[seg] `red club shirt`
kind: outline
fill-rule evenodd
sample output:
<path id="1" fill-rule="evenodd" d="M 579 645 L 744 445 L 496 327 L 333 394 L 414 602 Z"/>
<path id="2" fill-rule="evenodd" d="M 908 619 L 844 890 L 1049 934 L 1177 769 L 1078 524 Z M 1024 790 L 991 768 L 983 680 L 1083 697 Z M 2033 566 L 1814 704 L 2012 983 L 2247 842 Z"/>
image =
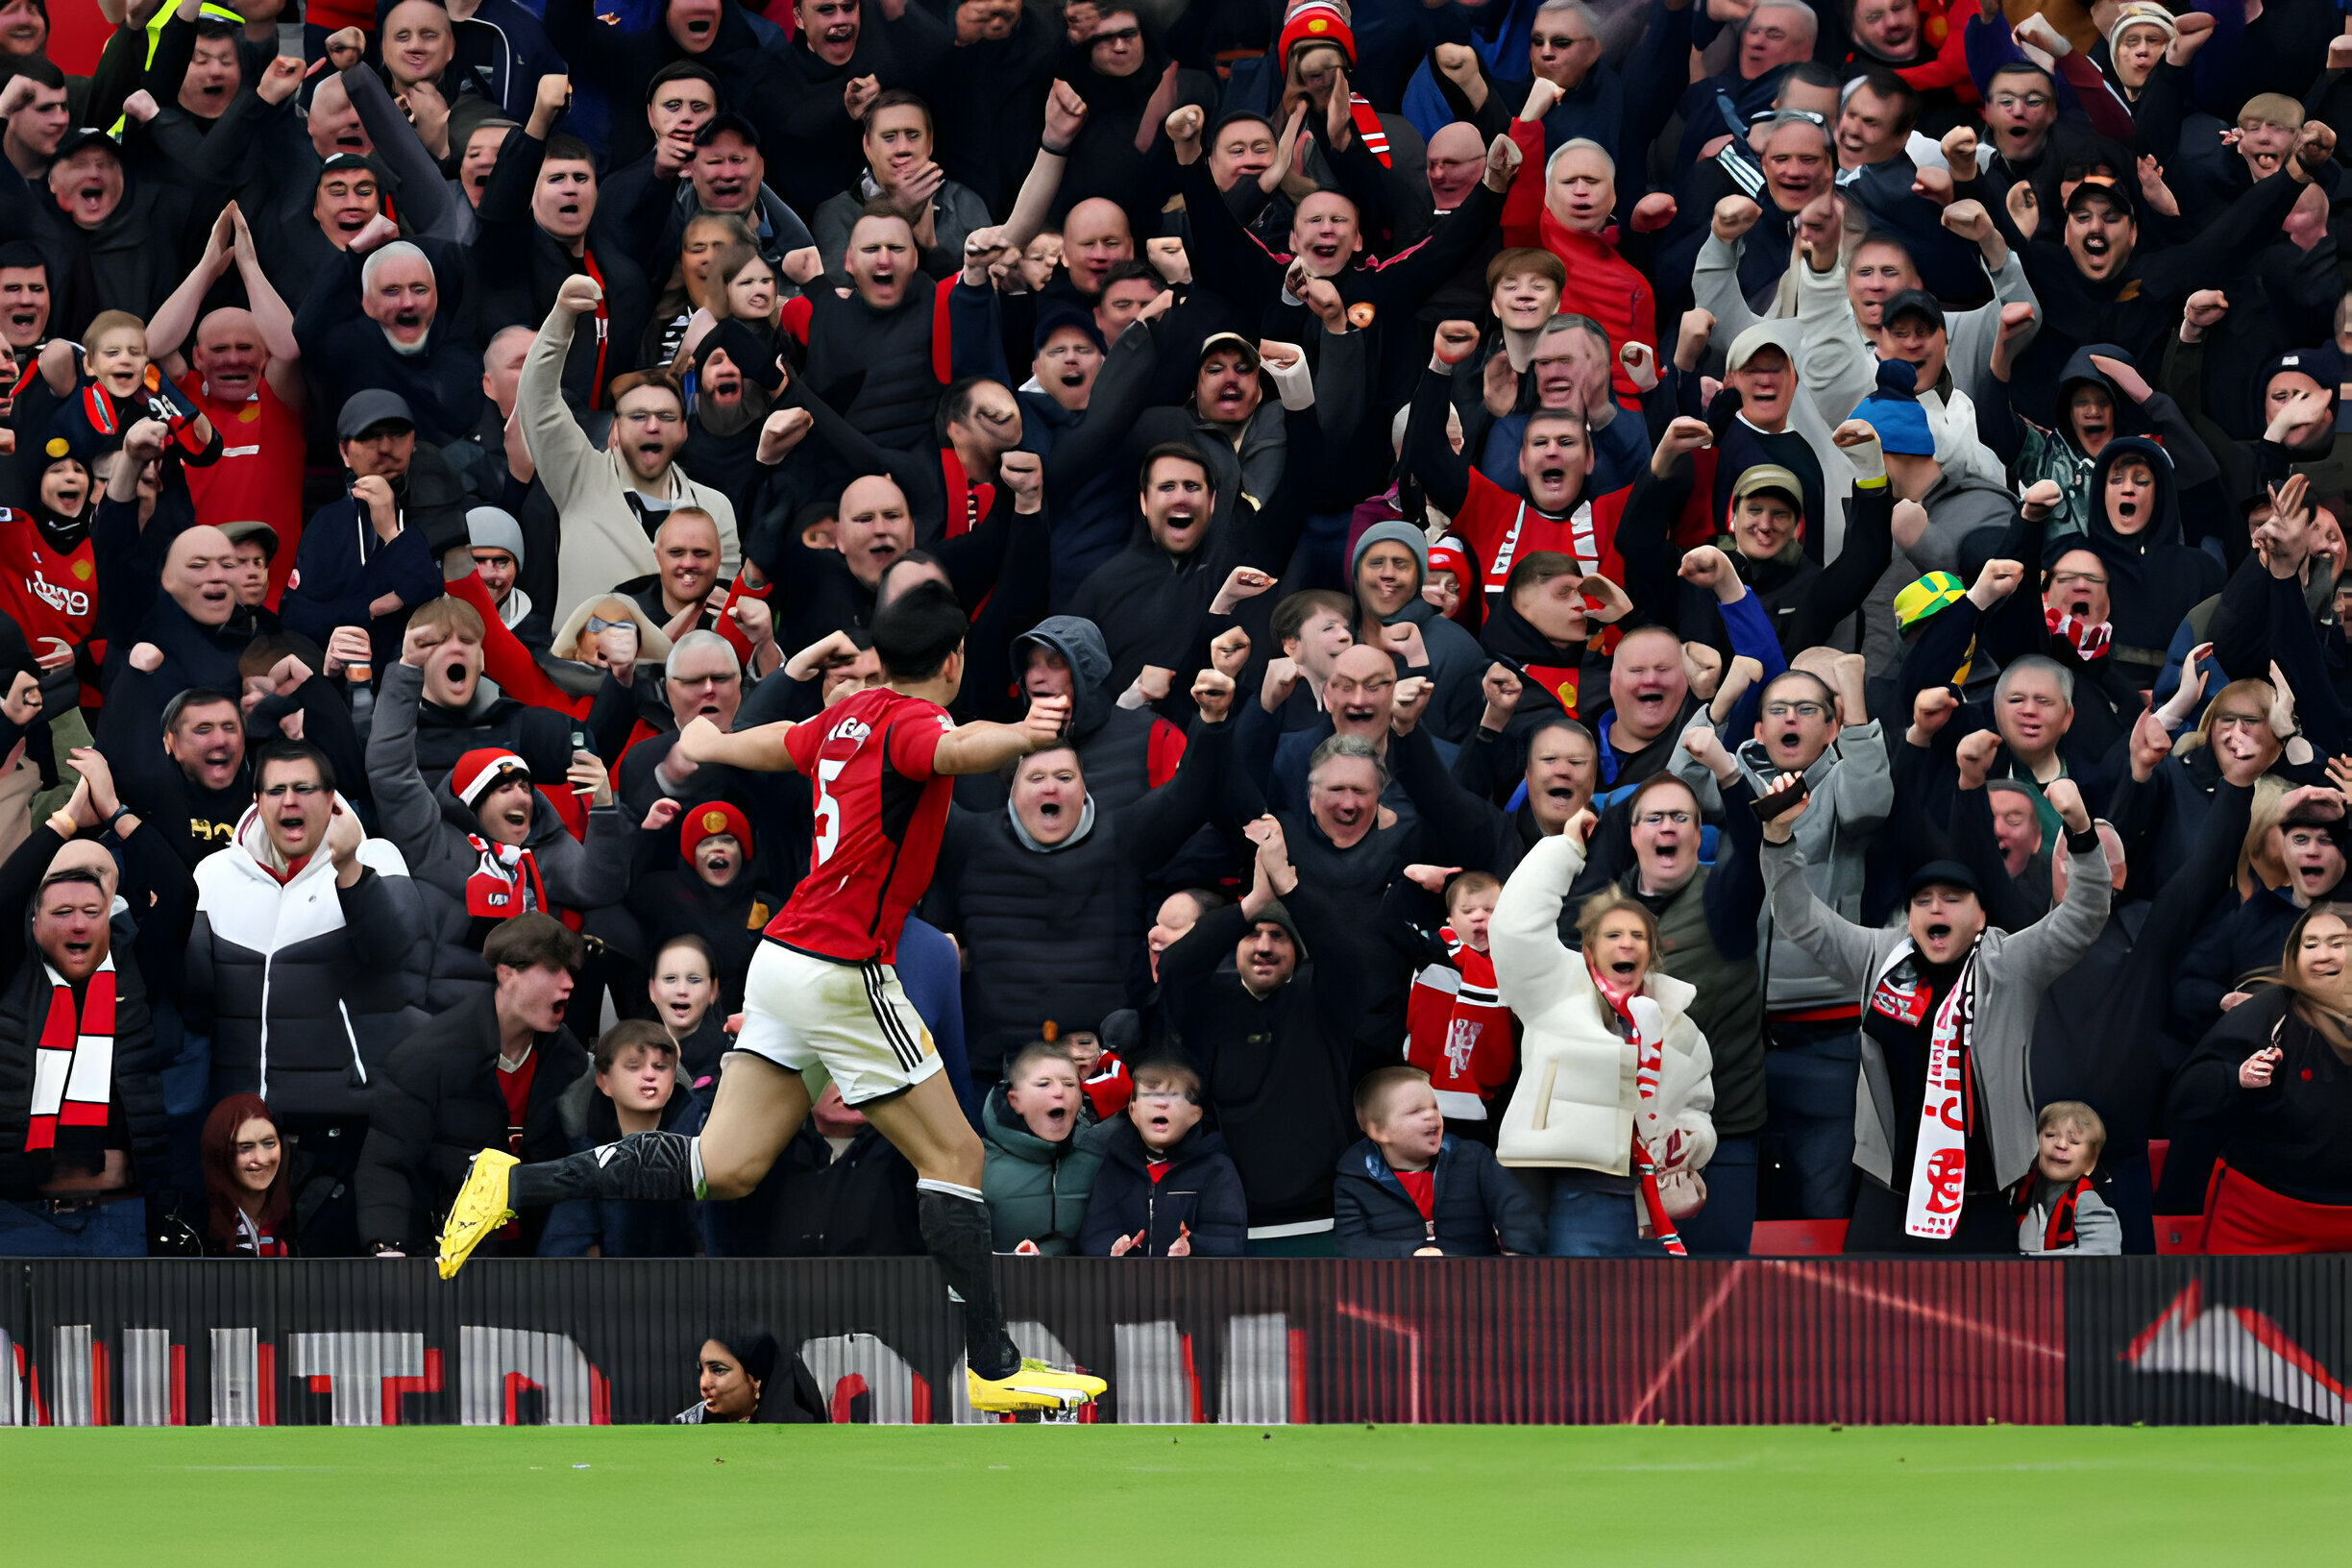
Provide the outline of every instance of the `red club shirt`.
<path id="1" fill-rule="evenodd" d="M 219 526 L 237 521 L 264 521 L 277 532 L 280 544 L 271 565 L 267 604 L 275 609 L 291 575 L 303 522 L 302 496 L 306 439 L 301 419 L 263 380 L 255 398 L 236 403 L 209 394 L 201 379 L 191 374 L 178 386 L 204 412 L 222 438 L 222 457 L 210 466 L 184 468 L 198 525 Z"/>
<path id="2" fill-rule="evenodd" d="M 955 723 L 939 704 L 876 686 L 847 698 L 790 730 L 786 743 L 795 766 L 811 783 L 816 806 L 810 870 L 764 935 L 796 950 L 839 964 L 892 963 L 903 921 L 926 889 L 936 862 L 952 791 L 952 779 L 931 772 L 936 747 Z"/>

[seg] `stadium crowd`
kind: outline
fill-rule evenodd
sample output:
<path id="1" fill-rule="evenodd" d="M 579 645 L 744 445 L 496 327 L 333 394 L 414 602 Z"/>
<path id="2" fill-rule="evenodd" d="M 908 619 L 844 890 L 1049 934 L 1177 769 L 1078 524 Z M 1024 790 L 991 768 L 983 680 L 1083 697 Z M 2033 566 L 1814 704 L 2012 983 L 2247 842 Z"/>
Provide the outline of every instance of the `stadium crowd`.
<path id="1" fill-rule="evenodd" d="M 2345 158 L 2352 27 L 2324 0 L 2235 0 L 2178 13 L 2149 0 L 384 0 L 0 2 L 0 904 L 26 923 L 0 950 L 0 1255 L 420 1255 L 478 1147 L 539 1161 L 705 1116 L 763 929 L 831 847 L 826 780 L 697 760 L 680 730 L 798 723 L 885 676 L 868 630 L 880 605 L 941 583 L 969 618 L 958 718 L 1017 720 L 1034 697 L 1070 699 L 1063 741 L 956 787 L 936 870 L 895 968 L 981 1137 L 997 1251 L 1100 1256 L 1741 1255 L 1758 1220 L 1844 1220 L 1850 1253 L 2150 1252 L 2158 1215 L 2193 1217 L 2212 1252 L 2352 1251 L 2352 674 Z M 918 1254 L 914 1171 L 835 1083 L 753 1195 L 729 1203 L 576 1200 L 527 1213 L 488 1248 L 511 1257 Z M 96 4 L 112 30 L 87 77 L 49 58 L 58 8 Z M 704 1371 L 761 1395 L 719 1339 Z"/>

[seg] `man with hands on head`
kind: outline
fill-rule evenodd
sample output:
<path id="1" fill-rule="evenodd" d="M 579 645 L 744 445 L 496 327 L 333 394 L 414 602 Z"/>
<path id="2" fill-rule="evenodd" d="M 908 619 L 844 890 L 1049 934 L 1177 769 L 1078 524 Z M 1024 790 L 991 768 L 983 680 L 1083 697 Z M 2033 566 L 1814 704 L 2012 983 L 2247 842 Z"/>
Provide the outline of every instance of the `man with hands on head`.
<path id="1" fill-rule="evenodd" d="M 2064 826 L 2069 875 L 2066 895 L 2046 918 L 2016 933 L 1990 927 L 1972 872 L 1954 861 L 1933 861 L 1910 870 L 1905 886 L 1906 925 L 1873 931 L 1835 915 L 1814 894 L 1804 876 L 1805 854 L 1795 843 L 1797 824 L 1810 807 L 1801 796 L 1765 821 L 1760 857 L 1776 934 L 1806 951 L 1864 1010 L 1853 1161 L 1863 1173 L 1848 1236 L 1848 1252 L 2014 1253 L 2016 1229 L 2006 1193 L 2031 1170 L 2037 1145 L 2035 1103 L 2028 1060 L 2041 993 L 2088 951 L 2105 922 L 2112 895 L 2107 855 L 2073 781 L 2060 778 L 2046 791 Z"/>

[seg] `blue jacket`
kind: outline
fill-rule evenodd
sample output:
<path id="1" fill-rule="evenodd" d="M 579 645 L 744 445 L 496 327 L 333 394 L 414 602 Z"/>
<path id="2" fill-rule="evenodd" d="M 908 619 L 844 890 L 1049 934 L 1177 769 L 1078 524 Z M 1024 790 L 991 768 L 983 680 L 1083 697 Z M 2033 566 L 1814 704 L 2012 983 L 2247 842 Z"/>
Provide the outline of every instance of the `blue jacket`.
<path id="1" fill-rule="evenodd" d="M 363 504 L 348 496 L 331 502 L 314 513 L 302 531 L 292 581 L 281 603 L 282 627 L 324 645 L 338 626 L 369 627 L 380 666 L 397 660 L 407 615 L 397 611 L 377 626 L 368 606 L 386 592 L 398 595 L 404 608 L 411 609 L 442 595 L 442 574 L 422 527 L 406 527 L 389 542 L 379 539 Z"/>
<path id="2" fill-rule="evenodd" d="M 1114 1240 L 1145 1233 L 1145 1243 L 1125 1255 L 1162 1257 L 1188 1228 L 1191 1255 L 1197 1257 L 1239 1257 L 1244 1254 L 1247 1232 L 1247 1206 L 1239 1177 L 1220 1135 L 1204 1125 L 1196 1127 L 1171 1150 L 1173 1165 L 1156 1185 L 1150 1178 L 1140 1133 L 1124 1115 L 1079 1135 L 1102 1154 L 1080 1233 L 1080 1253 L 1092 1257 L 1108 1257 Z"/>
<path id="3" fill-rule="evenodd" d="M 1434 1170 L 1433 1214 L 1428 1222 L 1380 1151 L 1368 1138 L 1354 1143 L 1339 1157 L 1335 1187 L 1335 1234 L 1342 1258 L 1409 1258 L 1423 1246 L 1435 1245 L 1447 1256 L 1493 1257 L 1503 1252 L 1534 1255 L 1544 1251 L 1544 1224 L 1531 1199 L 1487 1147 L 1448 1134 L 1444 1137 Z"/>
<path id="4" fill-rule="evenodd" d="M 539 1257 L 587 1257 L 593 1244 L 603 1258 L 690 1258 L 704 1250 L 698 1220 L 699 1205 L 691 1201 L 590 1199 L 566 1200 L 551 1207 L 536 1251 Z M 576 1153 L 618 1139 L 621 1135 L 611 1100 L 597 1089 L 594 1072 L 583 1072 L 565 1091 L 556 1105 L 563 1128 Z M 704 1117 L 703 1102 L 681 1082 L 663 1110 L 661 1130 L 689 1136 L 698 1133 Z"/>

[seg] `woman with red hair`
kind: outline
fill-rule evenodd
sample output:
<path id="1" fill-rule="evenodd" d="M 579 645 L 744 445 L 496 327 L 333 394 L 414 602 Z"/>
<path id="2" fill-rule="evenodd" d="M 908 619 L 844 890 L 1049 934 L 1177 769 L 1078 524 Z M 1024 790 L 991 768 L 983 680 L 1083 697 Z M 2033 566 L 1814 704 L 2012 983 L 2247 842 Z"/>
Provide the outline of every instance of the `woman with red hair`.
<path id="1" fill-rule="evenodd" d="M 208 1216 L 202 1240 L 207 1256 L 282 1258 L 292 1256 L 292 1200 L 288 1170 L 291 1161 L 265 1102 L 258 1095 L 244 1093 L 227 1096 L 209 1113 L 201 1134 L 200 1155 L 208 1195 Z"/>

